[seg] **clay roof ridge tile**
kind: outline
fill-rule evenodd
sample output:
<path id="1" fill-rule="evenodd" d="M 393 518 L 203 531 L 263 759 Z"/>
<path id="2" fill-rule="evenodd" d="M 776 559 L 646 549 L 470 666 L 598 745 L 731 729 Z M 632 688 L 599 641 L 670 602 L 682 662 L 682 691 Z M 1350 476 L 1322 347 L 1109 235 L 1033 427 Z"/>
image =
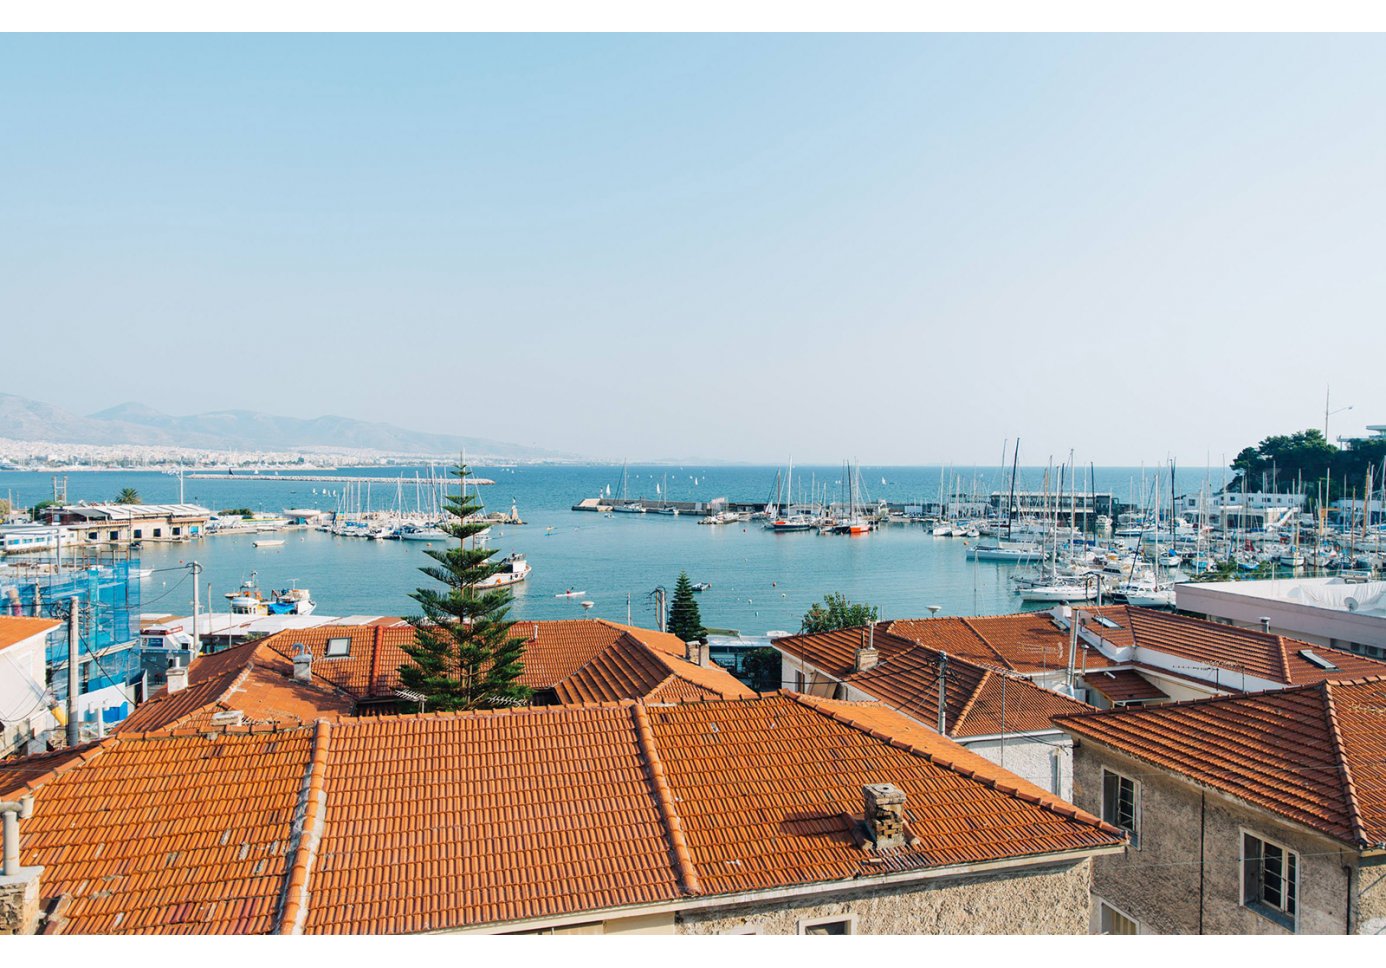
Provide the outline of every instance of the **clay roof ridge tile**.
<path id="1" fill-rule="evenodd" d="M 309 881 L 325 816 L 325 782 L 332 725 L 320 720 L 316 727 L 305 779 L 295 815 L 296 837 L 291 849 L 294 858 L 287 865 L 288 874 L 281 899 L 279 922 L 275 934 L 301 934 L 306 919 L 309 896 Z"/>
<path id="2" fill-rule="evenodd" d="M 671 845 L 679 875 L 688 894 L 697 895 L 702 893 L 701 884 L 684 833 L 682 822 L 676 808 L 673 795 L 666 778 L 646 709 L 643 703 L 631 703 L 631 710 L 634 728 L 641 755 L 648 768 L 655 799 Z"/>
<path id="3" fill-rule="evenodd" d="M 952 733 L 957 735 L 968 715 L 973 709 L 982 693 L 992 674 L 991 670 L 984 670 L 977 682 L 972 693 L 968 698 L 957 716 L 948 724 Z"/>
<path id="4" fill-rule="evenodd" d="M 379 678 L 379 672 L 384 634 L 384 626 L 376 626 L 373 637 L 369 676 L 367 682 L 367 696 L 377 696 L 377 685 Z"/>
<path id="5" fill-rule="evenodd" d="M 1286 639 L 1281 635 L 1277 635 L 1273 638 L 1277 648 L 1284 683 L 1293 683 L 1294 680 L 1288 657 L 1288 650 L 1286 644 Z"/>
<path id="6" fill-rule="evenodd" d="M 1337 715 L 1332 683 L 1323 683 L 1322 688 L 1325 714 L 1333 741 L 1333 750 L 1341 778 L 1347 811 L 1353 835 L 1359 845 L 1365 846 L 1369 843 L 1360 811 L 1357 793 L 1346 751 L 1346 746 Z"/>
<path id="7" fill-rule="evenodd" d="M 974 634 L 981 643 L 1003 664 L 1005 668 L 1012 670 L 1016 668 L 1001 652 L 990 643 L 986 638 L 971 622 L 966 616 L 959 619 L 961 624 Z M 1022 614 L 1032 614 L 1030 613 L 1019 613 Z"/>

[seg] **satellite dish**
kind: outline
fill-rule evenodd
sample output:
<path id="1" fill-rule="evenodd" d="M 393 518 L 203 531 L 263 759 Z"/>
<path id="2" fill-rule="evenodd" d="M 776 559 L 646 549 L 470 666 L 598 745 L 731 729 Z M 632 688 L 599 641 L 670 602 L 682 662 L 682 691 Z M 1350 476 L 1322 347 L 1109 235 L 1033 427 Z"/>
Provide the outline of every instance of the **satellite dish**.
<path id="1" fill-rule="evenodd" d="M 1345 605 L 1348 611 L 1353 612 L 1357 611 L 1360 605 L 1358 599 L 1354 597 L 1347 597 L 1344 602 Z"/>

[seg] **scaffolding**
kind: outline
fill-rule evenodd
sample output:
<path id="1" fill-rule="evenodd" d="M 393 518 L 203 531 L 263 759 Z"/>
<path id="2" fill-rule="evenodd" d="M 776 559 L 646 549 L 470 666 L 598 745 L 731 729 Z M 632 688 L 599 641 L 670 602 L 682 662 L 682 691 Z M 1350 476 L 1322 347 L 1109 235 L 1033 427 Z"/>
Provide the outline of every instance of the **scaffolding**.
<path id="1" fill-rule="evenodd" d="M 129 686 L 140 680 L 139 637 L 140 587 L 139 559 L 126 553 L 95 551 L 62 558 L 36 558 L 10 562 L 0 580 L 0 602 L 7 614 L 53 618 L 65 624 L 50 631 L 46 645 L 47 684 L 59 701 L 65 700 L 68 689 L 68 611 L 76 598 L 80 684 L 79 696 L 112 686 Z"/>

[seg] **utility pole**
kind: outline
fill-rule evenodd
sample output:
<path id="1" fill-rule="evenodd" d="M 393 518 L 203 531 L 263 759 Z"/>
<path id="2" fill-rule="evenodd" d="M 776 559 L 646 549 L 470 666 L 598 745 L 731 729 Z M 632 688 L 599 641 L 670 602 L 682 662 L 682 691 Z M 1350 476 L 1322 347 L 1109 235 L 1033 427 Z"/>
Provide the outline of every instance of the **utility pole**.
<path id="1" fill-rule="evenodd" d="M 940 651 L 938 659 L 938 710 L 937 725 L 939 736 L 946 736 L 947 721 L 946 706 L 947 697 L 946 688 L 947 666 L 947 651 Z"/>
<path id="2" fill-rule="evenodd" d="M 70 600 L 68 615 L 68 685 L 66 738 L 68 747 L 79 745 L 80 737 L 77 700 L 80 686 L 78 668 L 80 600 L 78 596 L 73 596 Z"/>
<path id="3" fill-rule="evenodd" d="M 193 576 L 193 618 L 192 641 L 192 654 L 189 660 L 189 664 L 200 655 L 200 642 L 199 619 L 200 606 L 199 593 L 199 578 L 202 571 L 200 563 L 193 561 L 190 565 Z"/>

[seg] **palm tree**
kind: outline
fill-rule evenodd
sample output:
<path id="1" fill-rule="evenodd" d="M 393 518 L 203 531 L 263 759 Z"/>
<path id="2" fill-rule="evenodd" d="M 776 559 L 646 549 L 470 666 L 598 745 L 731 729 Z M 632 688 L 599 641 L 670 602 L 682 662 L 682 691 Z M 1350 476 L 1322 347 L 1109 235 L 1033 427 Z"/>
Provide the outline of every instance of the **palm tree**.
<path id="1" fill-rule="evenodd" d="M 143 503 L 137 489 L 131 487 L 127 487 L 120 490 L 113 503 L 120 504 L 134 505 Z"/>

